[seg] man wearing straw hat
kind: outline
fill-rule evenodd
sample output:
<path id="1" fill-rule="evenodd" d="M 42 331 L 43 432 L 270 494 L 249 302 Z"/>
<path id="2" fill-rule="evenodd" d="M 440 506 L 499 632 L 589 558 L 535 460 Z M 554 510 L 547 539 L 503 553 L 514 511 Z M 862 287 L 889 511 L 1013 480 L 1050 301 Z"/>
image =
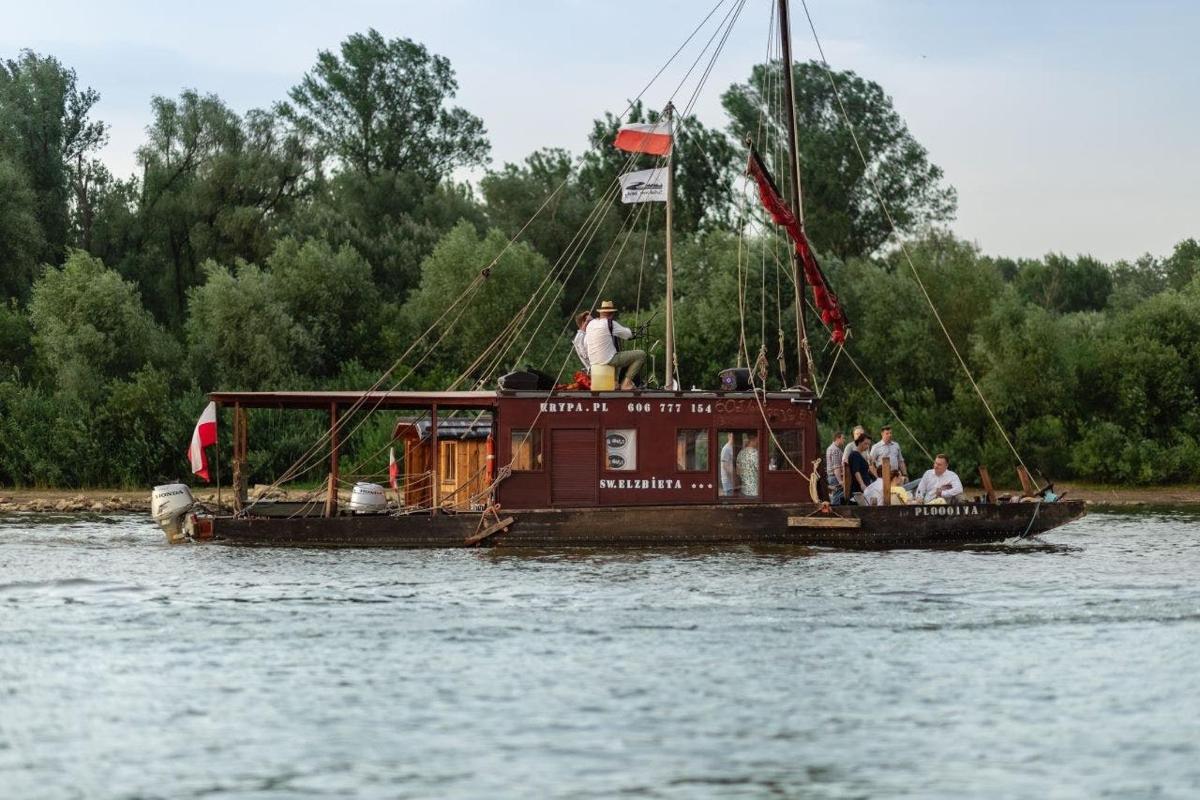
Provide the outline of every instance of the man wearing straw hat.
<path id="1" fill-rule="evenodd" d="M 591 365 L 611 365 L 621 379 L 620 390 L 627 391 L 634 389 L 634 381 L 639 374 L 647 356 L 643 350 L 618 351 L 617 344 L 620 339 L 627 340 L 633 337 L 633 331 L 613 319 L 617 309 L 612 300 L 605 300 L 600 304 L 596 316 L 586 325 L 585 336 L 588 358 Z"/>

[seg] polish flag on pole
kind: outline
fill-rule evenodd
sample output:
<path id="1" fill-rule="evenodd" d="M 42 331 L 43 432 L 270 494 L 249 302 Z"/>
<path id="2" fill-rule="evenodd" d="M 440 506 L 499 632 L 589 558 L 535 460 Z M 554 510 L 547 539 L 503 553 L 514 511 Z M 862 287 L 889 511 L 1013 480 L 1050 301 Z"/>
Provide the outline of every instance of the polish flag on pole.
<path id="1" fill-rule="evenodd" d="M 399 468 L 395 457 L 394 448 L 389 448 L 389 464 L 388 471 L 390 486 L 393 490 L 398 489 L 398 482 Z"/>
<path id="2" fill-rule="evenodd" d="M 216 444 L 217 440 L 217 415 L 215 402 L 210 402 L 207 406 L 197 422 L 188 451 L 188 456 L 192 471 L 206 482 L 210 480 L 207 457 L 205 451 L 206 447 Z"/>
<path id="3" fill-rule="evenodd" d="M 619 129 L 614 143 L 615 147 L 624 151 L 663 156 L 670 152 L 672 144 L 672 139 L 668 122 L 662 121 L 657 123 L 639 123 L 623 125 Z"/>

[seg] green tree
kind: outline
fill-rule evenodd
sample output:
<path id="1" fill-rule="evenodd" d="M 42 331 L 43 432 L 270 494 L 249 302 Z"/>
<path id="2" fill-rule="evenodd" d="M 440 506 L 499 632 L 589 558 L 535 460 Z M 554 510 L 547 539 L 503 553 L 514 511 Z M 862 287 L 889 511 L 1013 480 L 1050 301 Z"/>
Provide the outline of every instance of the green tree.
<path id="1" fill-rule="evenodd" d="M 307 180 L 316 166 L 304 138 L 283 129 L 274 114 L 255 110 L 240 118 L 215 96 L 187 90 L 177 99 L 155 97 L 152 102 L 153 119 L 148 129 L 149 141 L 137 151 L 143 174 L 139 186 L 113 185 L 95 202 L 108 213 L 96 225 L 96 250 L 130 277 L 137 279 L 153 297 L 152 307 L 161 319 L 182 325 L 187 290 L 202 280 L 200 265 L 210 259 L 229 264 L 238 258 L 260 264 L 272 250 L 278 220 L 289 216 L 295 204 L 307 193 Z"/>
<path id="2" fill-rule="evenodd" d="M 352 35 L 341 44 L 339 54 L 320 50 L 316 65 L 289 94 L 293 105 L 283 105 L 284 114 L 309 133 L 347 168 L 368 177 L 383 171 L 412 172 L 435 182 L 457 167 L 485 164 L 489 149 L 482 121 L 461 108 L 446 106 L 458 87 L 449 59 L 429 53 L 424 46 L 408 39 L 386 39 L 374 29 Z"/>
<path id="3" fill-rule="evenodd" d="M 11 161 L 0 155 L 0 298 L 25 298 L 32 283 L 38 258 L 44 244 L 41 228 L 35 215 L 35 197 L 20 169 Z"/>
<path id="4" fill-rule="evenodd" d="M 70 207 L 74 187 L 78 184 L 85 160 L 107 140 L 107 129 L 103 123 L 90 119 L 90 113 L 100 97 L 96 90 L 78 88 L 76 72 L 65 67 L 56 59 L 26 50 L 17 58 L 0 62 L 0 154 L 6 153 L 20 165 L 34 194 L 34 209 L 42 230 L 44 249 L 40 255 L 45 260 L 58 263 L 69 241 Z"/>
<path id="5" fill-rule="evenodd" d="M 97 259 L 81 251 L 73 251 L 61 268 L 48 268 L 34 285 L 29 308 L 35 351 L 57 386 L 83 397 L 94 396 L 106 380 L 127 376 L 147 364 L 169 365 L 177 353 L 174 341 L 158 327 L 143 305 L 137 288 Z"/>
<path id="6" fill-rule="evenodd" d="M 1102 310 L 1108 303 L 1113 287 L 1112 273 L 1108 267 L 1090 256 L 1082 256 L 1074 260 L 1058 254 L 1050 254 L 1042 260 L 1022 260 L 1013 282 L 1016 288 L 1026 299 L 1050 310 L 1067 313 L 1077 311 Z"/>
<path id="7" fill-rule="evenodd" d="M 410 331 L 417 334 L 433 326 L 428 342 L 433 343 L 446 334 L 431 357 L 431 363 L 455 373 L 465 368 L 486 348 L 502 335 L 508 323 L 538 291 L 549 267 L 543 258 L 526 245 L 518 244 L 505 250 L 509 237 L 494 229 L 481 238 L 469 223 L 463 222 L 446 234 L 422 265 L 420 285 L 402 309 Z M 483 269 L 493 262 L 504 250 L 486 278 L 467 301 L 462 314 L 452 314 L 435 326 L 450 303 L 461 297 Z M 509 355 L 500 366 L 507 371 L 527 343 L 509 334 L 504 346 Z M 552 345 L 543 336 L 526 355 L 522 363 L 538 364 Z M 553 295 L 559 288 L 559 283 L 551 281 L 547 290 Z M 551 330 L 556 330 L 562 321 L 555 314 Z"/>
<path id="8" fill-rule="evenodd" d="M 32 359 L 32 330 L 28 317 L 14 301 L 0 301 L 0 380 L 6 380 L 20 377 L 27 372 L 27 366 Z"/>
<path id="9" fill-rule="evenodd" d="M 296 365 L 310 363 L 314 350 L 307 334 L 289 313 L 273 274 L 250 264 L 240 263 L 232 270 L 210 261 L 204 265 L 205 283 L 189 290 L 186 332 L 189 355 L 203 389 L 254 390 L 287 386 L 296 379 Z"/>
<path id="10" fill-rule="evenodd" d="M 872 183 L 877 183 L 901 236 L 916 234 L 923 228 L 952 220 L 956 206 L 956 192 L 942 183 L 943 171 L 929 160 L 927 151 L 916 141 L 881 86 L 848 70 L 834 73 L 844 106 L 867 161 L 865 168 L 822 65 L 816 61 L 795 64 L 793 71 L 806 227 L 815 246 L 842 259 L 874 253 L 896 238 L 877 201 Z M 780 100 L 780 63 L 755 66 L 747 83 L 733 85 L 721 96 L 736 140 L 752 139 L 784 191 L 790 183 L 786 161 L 786 124 Z"/>
<path id="11" fill-rule="evenodd" d="M 383 295 L 391 302 L 402 303 L 420 280 L 420 264 L 430 253 L 441 237 L 461 220 L 467 219 L 480 229 L 484 226 L 483 212 L 475 202 L 468 187 L 446 181 L 433 183 L 412 172 L 387 172 L 367 176 L 354 172 L 342 172 L 315 185 L 313 201 L 283 226 L 282 230 L 299 239 L 323 239 L 335 248 L 349 246 L 366 258 Z"/>
<path id="12" fill-rule="evenodd" d="M 280 241 L 268 261 L 277 295 L 290 315 L 305 331 L 314 358 L 309 373 L 319 377 L 331 377 L 337 373 L 341 365 L 361 355 L 369 357 L 378 344 L 381 302 L 368 265 L 349 245 L 335 251 L 326 243 L 312 240 L 303 244 L 286 237 Z"/>

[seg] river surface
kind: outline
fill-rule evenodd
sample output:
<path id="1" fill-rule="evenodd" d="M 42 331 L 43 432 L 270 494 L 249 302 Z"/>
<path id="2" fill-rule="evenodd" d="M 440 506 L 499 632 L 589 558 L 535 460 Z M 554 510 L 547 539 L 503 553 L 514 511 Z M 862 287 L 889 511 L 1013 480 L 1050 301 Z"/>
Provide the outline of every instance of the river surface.
<path id="1" fill-rule="evenodd" d="M 966 551 L 854 553 L 792 549 L 514 555 L 483 551 L 292 551 L 168 545 L 142 517 L 0 516 L 0 798 L 503 798 L 1198 797 L 1200 785 L 1200 513 L 1097 514 L 1033 541 Z"/>

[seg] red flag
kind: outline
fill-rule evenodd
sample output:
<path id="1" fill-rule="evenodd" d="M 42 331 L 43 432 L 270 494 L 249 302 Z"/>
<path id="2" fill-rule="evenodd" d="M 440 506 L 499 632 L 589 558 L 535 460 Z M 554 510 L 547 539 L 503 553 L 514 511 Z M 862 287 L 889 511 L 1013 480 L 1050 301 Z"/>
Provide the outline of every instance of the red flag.
<path id="1" fill-rule="evenodd" d="M 786 229 L 794 243 L 795 252 L 803 267 L 806 281 L 811 286 L 815 305 L 823 322 L 831 327 L 831 339 L 837 344 L 844 345 L 848 321 L 836 295 L 829 286 L 828 281 L 814 255 L 802 226 L 780 196 L 774 182 L 757 152 L 751 146 L 748 169 L 748 173 L 755 179 L 761 202 L 775 223 Z"/>
<path id="2" fill-rule="evenodd" d="M 205 409 L 197 422 L 188 451 L 188 456 L 192 471 L 206 482 L 210 480 L 208 468 L 208 464 L 205 448 L 217 443 L 217 415 L 215 402 L 210 402 Z"/>
<path id="3" fill-rule="evenodd" d="M 671 151 L 672 137 L 667 123 L 663 121 L 656 123 L 637 123 L 620 126 L 614 144 L 616 148 L 629 152 L 643 153 L 661 156 Z"/>
<path id="4" fill-rule="evenodd" d="M 388 472 L 390 485 L 393 490 L 398 489 L 398 485 L 399 467 L 395 457 L 394 448 L 389 448 L 389 463 Z"/>

